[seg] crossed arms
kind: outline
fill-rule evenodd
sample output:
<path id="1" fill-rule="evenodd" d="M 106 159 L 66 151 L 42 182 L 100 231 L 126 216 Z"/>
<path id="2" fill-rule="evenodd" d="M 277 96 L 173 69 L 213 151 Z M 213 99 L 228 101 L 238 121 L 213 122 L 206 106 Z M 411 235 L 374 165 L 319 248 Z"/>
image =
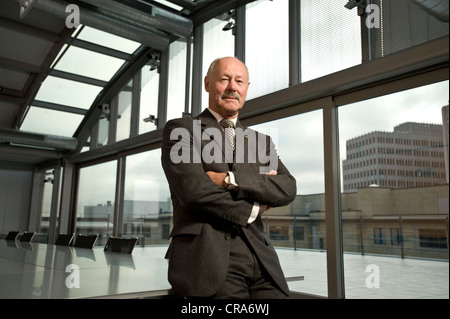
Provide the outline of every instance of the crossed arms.
<path id="1" fill-rule="evenodd" d="M 163 135 L 162 148 L 162 164 L 170 187 L 175 210 L 186 215 L 181 217 L 189 218 L 189 214 L 201 214 L 215 216 L 246 227 L 255 203 L 259 204 L 259 215 L 271 207 L 285 206 L 292 202 L 296 194 L 296 183 L 295 179 L 279 159 L 277 169 L 266 174 L 259 174 L 259 164 L 243 163 L 234 164 L 231 171 L 239 187 L 233 190 L 223 188 L 223 180 L 230 168 L 228 163 L 196 163 L 192 162 L 186 163 L 174 163 L 170 157 L 170 151 L 174 145 L 183 141 L 170 139 L 170 134 L 173 129 L 183 127 L 192 131 L 192 120 L 185 119 L 171 120 L 166 124 Z M 192 138 L 186 142 L 186 149 L 192 152 L 196 151 L 192 146 Z M 272 142 L 268 141 L 268 147 L 274 147 Z"/>

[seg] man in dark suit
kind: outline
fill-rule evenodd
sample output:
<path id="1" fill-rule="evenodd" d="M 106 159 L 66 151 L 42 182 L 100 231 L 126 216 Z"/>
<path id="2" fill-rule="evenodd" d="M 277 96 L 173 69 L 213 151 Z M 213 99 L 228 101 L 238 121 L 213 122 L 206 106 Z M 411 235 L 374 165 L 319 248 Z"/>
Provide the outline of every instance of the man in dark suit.
<path id="1" fill-rule="evenodd" d="M 169 261 L 168 279 L 175 293 L 183 297 L 240 298 L 285 298 L 289 296 L 289 290 L 276 253 L 263 232 L 261 214 L 273 207 L 285 206 L 294 200 L 296 193 L 296 181 L 277 156 L 273 142 L 267 136 L 243 127 L 237 118 L 244 104 L 249 86 L 249 77 L 247 67 L 235 57 L 216 59 L 211 65 L 205 78 L 205 88 L 209 95 L 209 107 L 198 116 L 172 120 L 166 124 L 163 135 L 162 148 L 162 163 L 170 188 L 174 212 L 170 246 L 167 253 Z M 236 129 L 222 128 L 221 119 L 227 119 L 233 122 Z M 236 137 L 229 142 L 225 136 L 229 131 Z"/>

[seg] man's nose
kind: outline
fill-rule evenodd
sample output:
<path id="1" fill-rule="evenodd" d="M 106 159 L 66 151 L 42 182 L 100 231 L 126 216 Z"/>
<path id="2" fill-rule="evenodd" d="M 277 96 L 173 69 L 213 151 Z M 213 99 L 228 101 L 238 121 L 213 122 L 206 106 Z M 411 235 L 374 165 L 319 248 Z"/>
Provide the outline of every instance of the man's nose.
<path id="1" fill-rule="evenodd" d="M 232 91 L 236 91 L 237 89 L 237 85 L 235 81 L 234 80 L 230 80 L 228 83 L 228 90 Z"/>

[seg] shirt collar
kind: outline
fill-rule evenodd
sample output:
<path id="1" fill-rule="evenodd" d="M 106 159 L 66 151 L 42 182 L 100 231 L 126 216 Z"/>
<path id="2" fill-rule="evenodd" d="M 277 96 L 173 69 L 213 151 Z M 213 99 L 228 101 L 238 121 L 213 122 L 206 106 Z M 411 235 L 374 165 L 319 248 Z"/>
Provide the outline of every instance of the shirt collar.
<path id="1" fill-rule="evenodd" d="M 224 118 L 218 113 L 214 111 L 210 108 L 207 109 L 211 112 L 211 113 L 216 119 L 219 122 Z M 236 117 L 232 119 L 228 119 L 232 121 L 236 128 L 237 118 L 238 117 Z"/>

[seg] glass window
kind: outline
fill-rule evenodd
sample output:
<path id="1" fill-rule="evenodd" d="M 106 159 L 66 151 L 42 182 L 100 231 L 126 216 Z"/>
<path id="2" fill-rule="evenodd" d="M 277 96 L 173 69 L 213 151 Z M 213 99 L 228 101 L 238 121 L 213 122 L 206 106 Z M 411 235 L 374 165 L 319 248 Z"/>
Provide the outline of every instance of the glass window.
<path id="1" fill-rule="evenodd" d="M 160 163 L 160 149 L 129 156 L 126 159 L 126 167 L 123 209 L 123 219 L 122 235 L 126 237 L 139 237 L 138 245 L 168 244 L 169 236 L 169 231 L 171 227 L 172 208 L 168 184 Z"/>
<path id="2" fill-rule="evenodd" d="M 99 124 L 97 141 L 97 145 L 98 147 L 107 145 L 108 144 L 109 134 L 109 126 L 110 122 L 109 115 L 102 115 L 99 120 Z"/>
<path id="3" fill-rule="evenodd" d="M 170 53 L 168 91 L 167 120 L 175 118 L 180 118 L 185 110 L 186 82 L 186 63 L 187 47 L 185 41 L 175 41 L 170 46 Z"/>
<path id="4" fill-rule="evenodd" d="M 104 246 L 109 236 L 112 235 L 114 222 L 115 191 L 116 187 L 116 182 L 117 161 L 108 162 L 82 168 L 79 171 L 79 175 L 76 211 L 76 234 L 100 234 L 96 244 L 99 246 Z"/>
<path id="5" fill-rule="evenodd" d="M 48 237 L 50 224 L 51 210 L 52 199 L 53 185 L 54 180 L 53 179 L 53 175 L 51 171 L 44 171 L 44 182 L 42 198 L 41 215 L 40 227 L 39 232 L 44 236 Z M 42 242 L 47 242 L 48 238 L 44 238 L 46 239 Z"/>
<path id="6" fill-rule="evenodd" d="M 122 89 L 119 93 L 117 98 L 118 102 L 117 121 L 117 125 L 116 142 L 130 137 L 131 120 L 132 98 L 132 90 L 133 82 L 131 79 Z"/>
<path id="7" fill-rule="evenodd" d="M 294 291 L 323 296 L 327 296 L 327 267 L 325 247 L 326 240 L 325 221 L 324 176 L 323 137 L 323 126 L 322 111 L 315 111 L 252 126 L 253 129 L 271 136 L 276 146 L 279 155 L 283 163 L 297 180 L 297 195 L 295 200 L 287 207 L 272 208 L 262 215 L 266 233 L 270 236 L 271 242 L 276 249 L 286 278 L 292 277 L 305 276 L 305 281 L 288 281 L 290 289 Z M 301 262 L 307 258 L 308 262 Z"/>
<path id="8" fill-rule="evenodd" d="M 133 53 L 141 44 L 128 39 L 123 38 L 88 26 L 84 26 L 83 30 L 81 32 L 77 37 L 79 39 L 97 44 L 106 47 L 110 48 L 127 53 Z"/>
<path id="9" fill-rule="evenodd" d="M 381 21 L 380 28 L 372 28 L 373 37 L 372 52 L 375 58 L 381 57 L 437 39 L 449 35 L 448 21 L 443 21 L 437 16 L 433 16 L 430 9 L 426 8 L 427 4 L 420 1 L 411 1 L 405 0 L 389 1 L 381 0 L 380 13 Z"/>
<path id="10" fill-rule="evenodd" d="M 83 119 L 82 115 L 36 107 L 31 106 L 21 126 L 21 130 L 38 133 L 63 136 L 68 137 L 72 137 L 77 128 Z"/>
<path id="11" fill-rule="evenodd" d="M 444 81 L 339 107 L 339 120 L 340 152 L 342 159 L 342 188 L 341 198 L 346 298 L 436 298 L 439 288 L 448 291 L 448 261 L 447 245 L 446 224 L 448 220 L 449 191 L 448 186 L 448 147 L 448 119 L 449 81 Z M 411 271 L 414 271 L 414 279 L 411 283 Z M 374 285 L 374 281 L 379 280 L 379 285 Z"/>
<path id="12" fill-rule="evenodd" d="M 346 1 L 323 1 L 303 0 L 299 2 L 301 6 L 300 27 L 301 64 L 300 77 L 302 83 L 326 75 L 342 70 L 361 63 L 361 34 L 360 19 L 355 10 L 349 10 L 344 7 Z"/>
<path id="13" fill-rule="evenodd" d="M 207 71 L 211 63 L 217 58 L 235 55 L 234 50 L 234 37 L 231 31 L 222 31 L 227 22 L 219 19 L 213 19 L 204 24 L 203 51 L 203 61 L 202 70 L 203 76 L 206 76 Z M 202 89 L 202 106 L 201 110 L 208 107 L 208 95 L 206 91 Z M 202 79 L 202 86 L 203 84 L 203 77 Z"/>
<path id="14" fill-rule="evenodd" d="M 140 104 L 139 127 L 139 134 L 149 132 L 157 128 L 156 122 L 154 120 L 150 121 L 150 117 L 153 117 L 155 120 L 158 116 L 158 109 L 159 87 L 159 73 L 155 70 L 150 71 L 150 68 L 147 66 L 141 69 L 141 89 Z"/>
<path id="15" fill-rule="evenodd" d="M 260 1 L 247 5 L 246 14 L 246 40 L 245 49 L 246 55 L 245 59 L 250 75 L 251 89 L 248 93 L 248 99 L 254 98 L 289 87 L 289 1 L 281 0 L 275 0 L 273 1 Z"/>
<path id="16" fill-rule="evenodd" d="M 64 54 L 55 67 L 55 69 L 96 79 L 105 81 L 109 81 L 125 61 L 120 59 L 73 46 L 71 46 Z"/>
<path id="17" fill-rule="evenodd" d="M 42 85 L 36 97 L 36 100 L 43 101 L 85 109 L 89 109 L 94 100 L 103 88 L 101 87 L 78 82 L 64 79 L 52 76 L 48 76 Z"/>

